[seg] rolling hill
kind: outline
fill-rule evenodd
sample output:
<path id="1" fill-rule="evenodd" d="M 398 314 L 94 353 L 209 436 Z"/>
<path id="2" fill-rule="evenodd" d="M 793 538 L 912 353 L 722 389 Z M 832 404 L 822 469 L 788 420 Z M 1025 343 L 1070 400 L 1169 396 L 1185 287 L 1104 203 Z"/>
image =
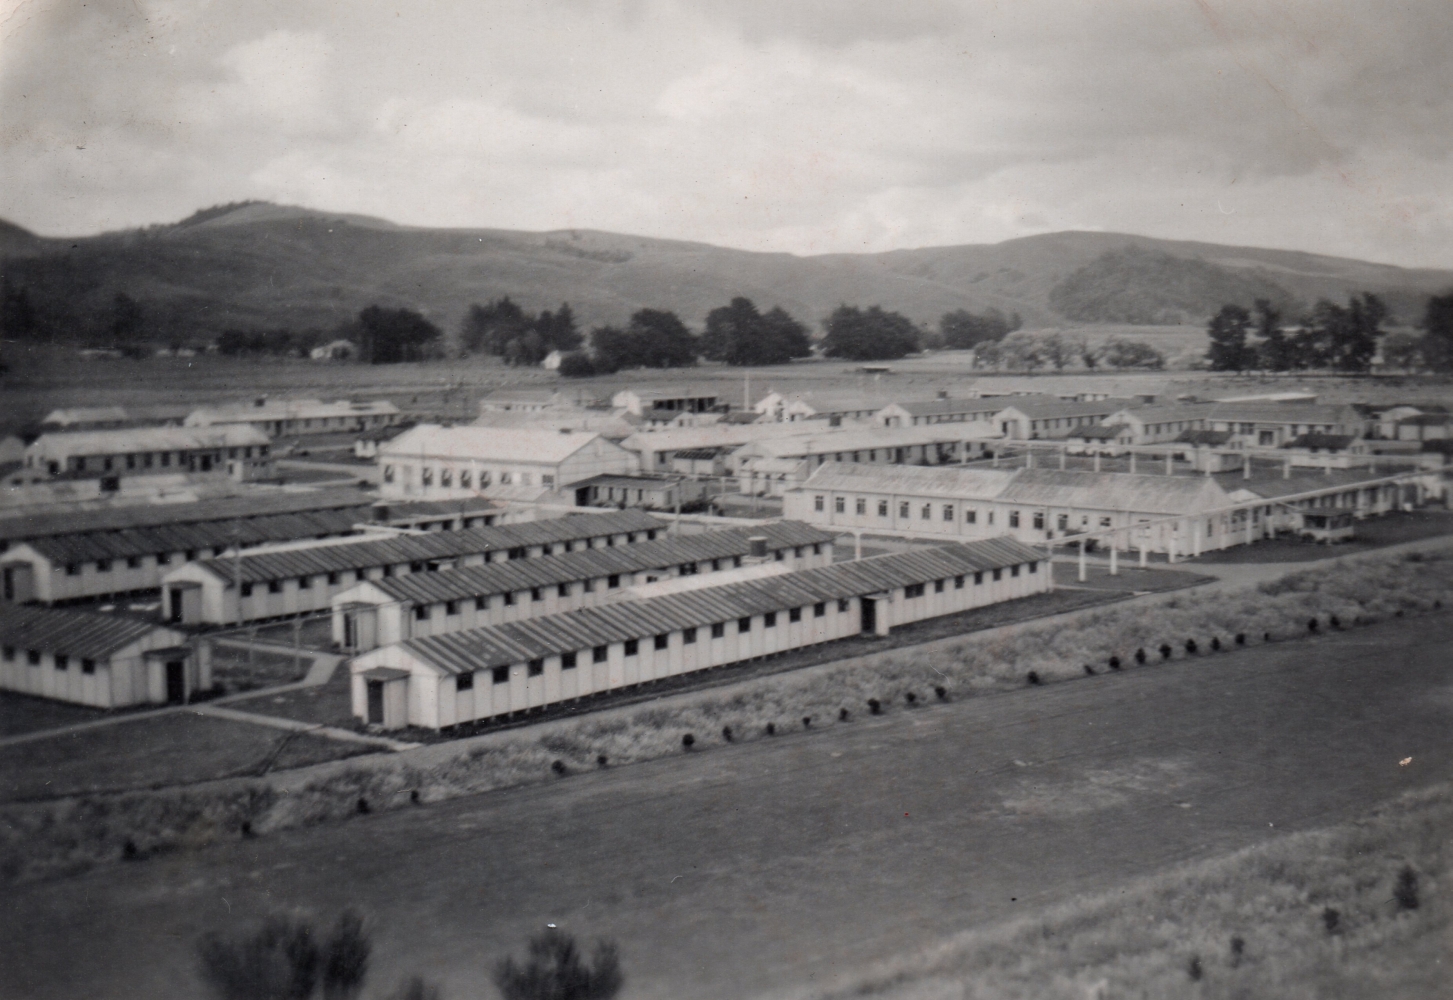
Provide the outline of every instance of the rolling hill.
<path id="1" fill-rule="evenodd" d="M 122 290 L 142 303 L 149 328 L 157 338 L 203 339 L 229 327 L 331 327 L 370 303 L 416 308 L 451 330 L 470 304 L 507 294 L 533 310 L 569 301 L 584 325 L 621 321 L 641 306 L 669 308 L 698 327 L 710 309 L 744 294 L 764 307 L 777 304 L 813 324 L 840 303 L 879 304 L 930 324 L 951 309 L 1018 311 L 1029 324 L 1201 322 L 1224 302 L 1267 296 L 1293 304 L 1369 291 L 1384 295 L 1401 321 L 1419 319 L 1426 296 L 1453 286 L 1453 271 L 1416 270 L 1297 252 L 1169 241 L 1114 233 L 1067 232 L 1028 237 L 995 244 L 802 257 L 584 230 L 545 232 L 407 227 L 372 218 L 255 202 L 206 209 L 177 224 L 73 239 L 43 238 L 0 220 L 0 257 L 7 286 L 25 290 L 36 310 L 61 337 L 82 337 L 106 316 L 115 293 Z"/>

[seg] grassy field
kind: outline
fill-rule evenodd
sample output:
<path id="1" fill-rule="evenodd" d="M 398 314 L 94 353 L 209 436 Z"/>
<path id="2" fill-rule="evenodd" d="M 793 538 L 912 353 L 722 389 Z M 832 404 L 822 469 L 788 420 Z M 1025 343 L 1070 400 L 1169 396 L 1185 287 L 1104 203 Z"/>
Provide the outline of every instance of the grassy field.
<path id="1" fill-rule="evenodd" d="M 229 693 L 246 691 L 299 681 L 307 674 L 313 659 L 305 654 L 301 659 L 286 654 L 257 650 L 250 651 L 234 646 L 219 643 L 213 645 L 213 659 L 214 679 Z"/>
<path id="2" fill-rule="evenodd" d="M 0 737 L 4 737 L 96 720 L 107 716 L 105 710 L 76 705 L 10 692 L 0 692 Z"/>
<path id="3" fill-rule="evenodd" d="M 61 405 L 168 407 L 180 415 L 194 406 L 256 395 L 389 398 L 407 412 L 460 419 L 475 416 L 478 397 L 496 388 L 537 385 L 559 387 L 568 392 L 605 397 L 622 388 L 678 385 L 685 381 L 717 387 L 722 397 L 739 407 L 750 377 L 753 398 L 772 388 L 782 391 L 858 391 L 868 399 L 922 398 L 937 390 L 998 392 L 1029 391 L 1064 393 L 1092 390 L 1119 395 L 1141 394 L 1217 396 L 1286 391 L 1314 391 L 1326 402 L 1453 399 L 1453 388 L 1447 378 L 1395 376 L 1356 378 L 1299 373 L 1283 376 L 1240 376 L 1193 371 L 1008 374 L 983 373 L 969 368 L 967 352 L 939 352 L 892 363 L 890 374 L 865 376 L 852 363 L 822 360 L 745 371 L 713 364 L 688 370 L 634 371 L 580 381 L 564 380 L 542 369 L 511 369 L 488 357 L 385 366 L 318 364 L 302 361 L 256 361 L 214 357 L 78 361 L 74 353 L 39 346 L 28 353 L 7 352 L 12 372 L 0 379 L 0 433 L 9 432 Z M 1172 345 L 1189 344 L 1205 334 L 1193 328 L 1125 327 L 1083 327 L 1080 332 L 1092 341 L 1117 335 Z"/>
<path id="4" fill-rule="evenodd" d="M 1122 891 L 1073 902 L 996 928 L 975 931 L 872 972 L 851 988 L 797 996 L 834 1000 L 856 997 L 908 1000 L 944 997 L 1051 1000 L 1122 997 L 1277 998 L 1292 1000 L 1332 997 L 1448 997 L 1453 902 L 1443 888 L 1449 875 L 1453 788 L 1442 785 L 1403 796 L 1354 822 L 1302 833 L 1145 879 Z M 1398 886 L 1405 870 L 1413 873 L 1415 892 Z"/>
<path id="5" fill-rule="evenodd" d="M 188 713 L 173 713 L 0 748 L 0 801 L 52 798 L 89 793 L 187 784 L 220 777 L 261 773 L 265 765 L 270 769 L 301 766 L 369 751 L 365 746 Z"/>

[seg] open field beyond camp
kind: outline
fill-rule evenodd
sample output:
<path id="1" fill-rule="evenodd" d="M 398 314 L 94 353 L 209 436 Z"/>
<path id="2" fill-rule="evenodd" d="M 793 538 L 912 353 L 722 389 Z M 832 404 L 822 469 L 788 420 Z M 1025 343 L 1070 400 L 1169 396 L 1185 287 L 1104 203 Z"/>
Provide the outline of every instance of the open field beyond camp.
<path id="1" fill-rule="evenodd" d="M 451 996 L 475 996 L 492 962 L 548 920 L 586 937 L 607 934 L 620 941 L 633 998 L 716 998 L 851 986 L 886 961 L 1089 894 L 1117 891 L 1133 880 L 1304 830 L 1340 823 L 1395 795 L 1452 779 L 1452 615 L 1421 618 L 1415 630 L 1399 622 L 1034 690 L 855 719 L 849 724 L 697 751 L 630 767 L 591 770 L 539 785 L 156 856 L 66 880 L 11 888 L 0 926 L 8 942 L 0 974 L 21 996 L 195 998 L 194 939 L 203 930 L 246 926 L 268 911 L 300 907 L 326 916 L 359 905 L 374 922 L 378 981 L 427 968 Z M 1363 905 L 1402 863 L 1374 848 L 1362 872 L 1371 884 L 1346 907 L 1350 932 L 1365 925 Z M 1168 969 L 1183 967 L 1193 949 L 1220 980 L 1220 937 L 1187 937 L 1175 953 L 1153 956 Z M 1308 946 L 1315 934 L 1248 939 L 1248 956 L 1264 963 L 1270 950 Z M 1176 938 L 1173 922 L 1149 930 Z"/>

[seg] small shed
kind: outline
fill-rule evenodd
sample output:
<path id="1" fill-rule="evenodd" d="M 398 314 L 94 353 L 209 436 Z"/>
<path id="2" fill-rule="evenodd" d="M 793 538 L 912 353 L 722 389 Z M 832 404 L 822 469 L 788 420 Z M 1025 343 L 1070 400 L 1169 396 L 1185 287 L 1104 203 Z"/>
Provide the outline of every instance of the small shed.
<path id="1" fill-rule="evenodd" d="M 140 704 L 182 704 L 212 685 L 209 646 L 192 642 L 186 633 L 137 617 L 30 606 L 0 605 L 0 689 L 107 709 Z"/>

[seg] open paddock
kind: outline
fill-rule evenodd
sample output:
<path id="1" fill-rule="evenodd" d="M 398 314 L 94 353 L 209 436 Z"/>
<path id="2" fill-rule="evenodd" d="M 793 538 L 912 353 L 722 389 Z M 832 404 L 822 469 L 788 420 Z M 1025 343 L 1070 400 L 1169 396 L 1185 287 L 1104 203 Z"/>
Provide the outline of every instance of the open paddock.
<path id="1" fill-rule="evenodd" d="M 262 773 L 263 768 L 296 767 L 371 752 L 368 746 L 187 712 L 178 711 L 0 748 L 0 801 L 8 802 L 190 784 L 218 778 Z"/>
<path id="2" fill-rule="evenodd" d="M 0 691 L 0 738 L 94 721 L 108 716 L 106 710 L 32 696 L 10 691 Z"/>

